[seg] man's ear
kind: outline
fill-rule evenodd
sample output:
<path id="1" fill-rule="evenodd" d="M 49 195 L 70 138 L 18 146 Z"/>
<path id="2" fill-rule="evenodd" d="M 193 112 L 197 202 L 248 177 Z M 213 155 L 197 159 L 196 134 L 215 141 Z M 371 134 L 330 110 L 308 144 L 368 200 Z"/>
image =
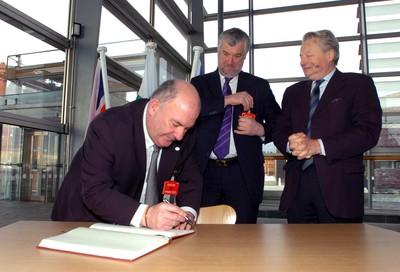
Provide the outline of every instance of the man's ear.
<path id="1" fill-rule="evenodd" d="M 155 113 L 159 110 L 160 106 L 160 101 L 158 99 L 152 98 L 149 102 L 148 109 L 150 116 L 154 116 Z"/>
<path id="2" fill-rule="evenodd" d="M 333 49 L 330 49 L 329 52 L 329 61 L 333 61 L 335 57 L 335 53 Z"/>

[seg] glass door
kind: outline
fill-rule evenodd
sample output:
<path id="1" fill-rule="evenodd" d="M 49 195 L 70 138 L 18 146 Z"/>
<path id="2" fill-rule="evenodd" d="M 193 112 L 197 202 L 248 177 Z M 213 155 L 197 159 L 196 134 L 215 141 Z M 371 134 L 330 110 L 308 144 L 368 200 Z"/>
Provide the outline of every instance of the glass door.
<path id="1" fill-rule="evenodd" d="M 60 159 L 66 156 L 61 156 L 65 140 L 65 136 L 56 133 L 12 126 L 8 125 L 1 125 L 2 135 L 2 139 L 0 157 L 0 199 L 49 202 L 53 201 L 60 183 L 64 176 L 64 166 Z"/>
<path id="2" fill-rule="evenodd" d="M 14 126 L 4 125 L 0 126 L 1 135 L 0 168 L 0 199 L 19 200 L 20 198 L 20 193 L 21 181 L 20 176 L 22 163 L 21 152 L 21 140 L 23 132 L 20 128 Z"/>

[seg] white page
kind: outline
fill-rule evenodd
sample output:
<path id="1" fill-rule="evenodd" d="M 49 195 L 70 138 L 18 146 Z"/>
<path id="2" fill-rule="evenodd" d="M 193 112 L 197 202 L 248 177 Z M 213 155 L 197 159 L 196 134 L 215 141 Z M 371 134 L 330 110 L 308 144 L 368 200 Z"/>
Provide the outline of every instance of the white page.
<path id="1" fill-rule="evenodd" d="M 109 231 L 80 227 L 60 235 L 48 238 L 42 240 L 38 247 L 47 248 L 78 253 L 100 256 L 105 257 L 129 260 L 133 260 L 160 247 L 169 243 L 170 242 L 170 238 L 164 236 L 144 235 L 122 232 Z"/>
<path id="2" fill-rule="evenodd" d="M 172 238 L 174 237 L 178 237 L 186 235 L 194 232 L 194 230 L 178 230 L 174 229 L 167 231 L 157 230 L 146 228 L 139 228 L 131 226 L 118 225 L 102 223 L 96 223 L 92 225 L 91 224 L 90 228 L 114 231 L 123 232 L 142 234 L 151 235 L 160 235 Z"/>

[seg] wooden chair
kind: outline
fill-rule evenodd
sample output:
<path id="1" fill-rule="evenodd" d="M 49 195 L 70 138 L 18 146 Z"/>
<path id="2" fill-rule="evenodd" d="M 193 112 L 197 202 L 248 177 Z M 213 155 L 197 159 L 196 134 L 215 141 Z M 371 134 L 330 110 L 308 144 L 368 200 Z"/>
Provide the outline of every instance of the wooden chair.
<path id="1" fill-rule="evenodd" d="M 234 209 L 230 206 L 226 205 L 215 205 L 217 206 L 202 207 L 200 208 L 199 215 L 197 220 L 197 224 L 235 224 L 236 218 L 236 213 Z"/>

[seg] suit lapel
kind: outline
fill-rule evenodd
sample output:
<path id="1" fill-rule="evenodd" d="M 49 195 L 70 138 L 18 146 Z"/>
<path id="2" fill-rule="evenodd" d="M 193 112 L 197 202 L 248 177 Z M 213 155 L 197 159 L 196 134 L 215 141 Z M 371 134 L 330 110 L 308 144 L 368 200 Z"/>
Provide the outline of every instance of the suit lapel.
<path id="1" fill-rule="evenodd" d="M 292 102 L 294 106 L 293 110 L 297 113 L 292 117 L 296 119 L 294 120 L 299 120 L 301 124 L 304 124 L 304 133 L 305 131 L 306 125 L 308 121 L 309 110 L 310 108 L 311 90 L 312 82 L 313 81 L 310 80 L 302 82 L 302 85 L 300 85 L 296 88 L 295 92 L 298 93 L 295 97 L 295 101 Z"/>
<path id="2" fill-rule="evenodd" d="M 318 105 L 315 111 L 314 116 L 317 115 L 326 108 L 327 104 L 328 104 L 333 100 L 335 99 L 342 89 L 344 80 L 343 74 L 338 70 L 337 69 L 327 85 Z"/>
<path id="3" fill-rule="evenodd" d="M 172 145 L 167 148 L 163 148 L 163 149 L 160 160 L 159 167 L 157 175 L 157 179 L 159 187 L 159 189 L 162 189 L 162 185 L 166 178 L 171 178 L 174 173 L 174 168 L 179 157 L 180 151 L 180 147 L 177 143 L 173 143 Z"/>
<path id="4" fill-rule="evenodd" d="M 209 80 L 208 84 L 208 88 L 209 90 L 213 90 L 217 87 L 215 86 L 219 86 L 220 94 L 222 97 L 222 87 L 219 73 L 217 68 L 217 70 L 213 72 L 210 76 L 211 80 Z"/>
<path id="5" fill-rule="evenodd" d="M 135 154 L 135 161 L 137 162 L 139 174 L 139 181 L 144 181 L 145 177 L 146 169 L 146 152 L 144 135 L 143 120 L 144 108 L 147 103 L 141 103 L 138 100 L 138 103 L 133 103 L 132 106 L 133 118 L 132 122 L 134 127 L 132 136 L 134 145 L 137 152 L 133 153 Z M 147 99 L 143 99 L 143 102 L 147 100 Z"/>
<path id="6" fill-rule="evenodd" d="M 242 105 L 238 105 L 233 107 L 233 121 L 232 123 L 233 129 L 237 128 L 238 124 L 239 117 L 242 113 L 243 112 L 243 108 Z M 236 91 L 237 93 L 247 89 L 248 82 L 246 81 L 245 74 L 241 71 L 238 76 L 237 89 Z"/>

